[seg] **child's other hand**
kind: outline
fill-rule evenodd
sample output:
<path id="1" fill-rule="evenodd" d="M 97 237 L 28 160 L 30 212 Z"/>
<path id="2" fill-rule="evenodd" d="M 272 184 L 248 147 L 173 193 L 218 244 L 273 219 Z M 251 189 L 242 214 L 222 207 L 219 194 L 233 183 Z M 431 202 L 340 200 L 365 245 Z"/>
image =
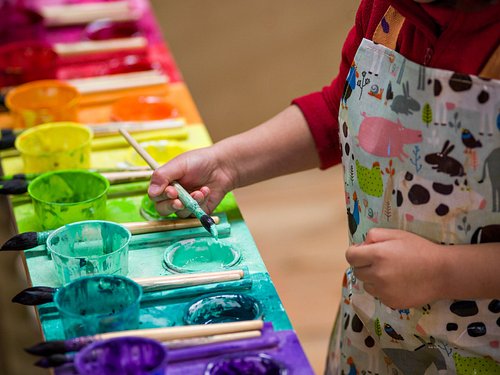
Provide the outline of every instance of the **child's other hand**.
<path id="1" fill-rule="evenodd" d="M 223 198 L 232 188 L 232 180 L 231 175 L 224 167 L 223 163 L 220 163 L 217 156 L 212 147 L 208 147 L 191 151 L 184 153 L 173 159 L 159 168 L 153 173 L 148 191 L 148 195 L 155 203 L 156 210 L 162 215 L 167 215 L 171 213 L 176 212 L 179 217 L 186 217 L 191 214 L 184 206 L 178 198 L 177 190 L 170 183 L 177 180 L 191 195 L 200 205 L 203 210 L 208 213 L 212 212 Z"/>
<path id="2" fill-rule="evenodd" d="M 373 228 L 368 233 L 364 243 L 349 247 L 346 254 L 346 259 L 354 269 L 355 277 L 364 282 L 364 287 L 367 292 L 381 300 L 384 304 L 393 308 L 406 308 L 420 306 L 439 298 L 439 292 L 442 275 L 440 271 L 442 259 L 441 246 L 414 234 L 401 230 L 377 228 Z"/>

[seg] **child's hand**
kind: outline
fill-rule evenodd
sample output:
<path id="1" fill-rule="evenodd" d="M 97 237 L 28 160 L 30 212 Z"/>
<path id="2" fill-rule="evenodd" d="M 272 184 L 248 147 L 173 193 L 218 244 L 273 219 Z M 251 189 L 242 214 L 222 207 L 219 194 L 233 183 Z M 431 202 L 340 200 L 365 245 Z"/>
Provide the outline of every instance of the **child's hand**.
<path id="1" fill-rule="evenodd" d="M 440 298 L 439 293 L 442 275 L 440 271 L 442 259 L 442 246 L 438 245 L 419 236 L 405 231 L 392 229 L 374 228 L 369 231 L 364 243 L 349 247 L 346 254 L 346 258 L 353 268 L 356 278 L 364 282 L 364 287 L 367 292 L 381 300 L 384 304 L 393 308 L 406 308 L 420 306 Z"/>
<path id="2" fill-rule="evenodd" d="M 177 180 L 186 190 L 191 192 L 191 195 L 207 213 L 212 212 L 225 195 L 228 192 L 233 188 L 231 175 L 224 166 L 218 159 L 212 147 L 209 147 L 184 153 L 173 159 L 159 168 L 153 173 L 148 191 L 149 196 L 155 203 L 156 210 L 162 215 L 167 215 L 176 211 L 179 217 L 186 217 L 191 214 L 184 206 L 178 198 L 177 190 L 170 183 Z"/>

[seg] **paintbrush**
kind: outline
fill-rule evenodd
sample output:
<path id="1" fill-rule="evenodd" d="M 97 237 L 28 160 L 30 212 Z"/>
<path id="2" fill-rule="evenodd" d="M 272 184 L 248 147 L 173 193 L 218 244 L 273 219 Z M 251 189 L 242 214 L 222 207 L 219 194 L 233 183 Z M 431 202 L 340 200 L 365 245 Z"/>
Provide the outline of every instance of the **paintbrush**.
<path id="1" fill-rule="evenodd" d="M 178 326 L 170 327 L 123 331 L 98 334 L 93 336 L 86 336 L 65 340 L 57 340 L 42 342 L 24 350 L 31 354 L 41 356 L 46 356 L 58 353 L 65 353 L 77 351 L 89 344 L 99 340 L 103 340 L 116 337 L 135 336 L 145 337 L 161 341 L 185 339 L 249 331 L 262 330 L 263 324 L 262 320 L 245 321 L 225 323 L 217 323 L 205 325 Z"/>
<path id="2" fill-rule="evenodd" d="M 119 184 L 140 181 L 148 181 L 150 178 L 153 172 L 152 170 L 145 170 L 143 171 L 110 172 L 99 173 L 104 177 L 112 184 Z M 0 194 L 9 195 L 17 195 L 26 193 L 28 188 L 29 182 L 23 179 L 12 179 L 12 180 L 0 182 Z"/>
<path id="3" fill-rule="evenodd" d="M 124 226 L 134 235 L 139 234 L 159 232 L 198 227 L 202 225 L 199 220 L 194 218 L 188 218 L 186 219 L 170 219 L 155 221 L 120 223 Z M 0 251 L 5 251 L 26 250 L 46 243 L 47 238 L 53 231 L 44 231 L 42 232 L 27 232 L 18 234 L 12 237 L 4 243 L 0 249 Z M 216 225 L 220 222 L 220 218 L 216 216 L 211 218 Z"/>
<path id="4" fill-rule="evenodd" d="M 209 336 L 192 339 L 177 340 L 171 341 L 162 341 L 162 344 L 169 349 L 168 360 L 169 363 L 176 363 L 204 358 L 208 358 L 225 354 L 245 351 L 245 352 L 268 349 L 279 345 L 279 338 L 275 336 L 263 336 L 261 331 L 257 330 Z M 73 362 L 77 353 L 57 353 L 42 358 L 35 362 L 36 366 L 44 368 L 56 367 Z"/>
<path id="5" fill-rule="evenodd" d="M 89 172 L 102 173 L 118 172 L 141 171 L 151 171 L 150 166 L 127 166 L 129 167 L 117 168 L 97 168 L 83 169 Z M 15 179 L 32 180 L 47 172 L 41 172 L 39 173 L 20 173 L 8 175 L 0 176 L 0 181 L 12 180 Z"/>
<path id="6" fill-rule="evenodd" d="M 132 279 L 143 287 L 143 292 L 151 292 L 189 287 L 231 281 L 240 280 L 244 274 L 243 270 L 230 270 L 226 271 L 201 273 L 194 273 L 183 275 L 173 275 L 153 277 L 145 279 Z M 45 286 L 36 286 L 25 289 L 12 298 L 12 302 L 30 306 L 36 306 L 48 303 L 53 302 L 54 295 L 59 289 Z"/>
<path id="7" fill-rule="evenodd" d="M 191 212 L 199 219 L 203 226 L 214 238 L 218 238 L 218 232 L 211 216 L 207 215 L 192 196 L 176 181 L 172 181 L 171 185 L 175 187 L 179 198 L 186 208 Z M 133 147 L 152 169 L 158 169 L 160 166 L 136 141 L 125 129 L 119 129 L 120 132 L 129 143 Z"/>

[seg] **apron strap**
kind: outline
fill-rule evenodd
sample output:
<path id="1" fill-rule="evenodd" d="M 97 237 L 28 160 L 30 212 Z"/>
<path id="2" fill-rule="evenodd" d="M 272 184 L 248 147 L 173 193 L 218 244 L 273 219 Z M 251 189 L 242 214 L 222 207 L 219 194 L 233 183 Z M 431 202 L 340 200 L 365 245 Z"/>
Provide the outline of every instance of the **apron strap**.
<path id="1" fill-rule="evenodd" d="M 386 47 L 392 50 L 396 50 L 396 45 L 399 33 L 405 20 L 405 17 L 401 15 L 398 11 L 391 6 L 389 6 L 386 12 L 379 23 L 373 35 L 372 41 L 375 43 L 384 45 Z"/>
<path id="2" fill-rule="evenodd" d="M 373 35 L 372 42 L 383 45 L 392 50 L 396 50 L 397 40 L 401 29 L 406 18 L 390 5 L 379 23 Z M 481 78 L 500 79 L 500 44 L 492 54 L 479 74 Z"/>

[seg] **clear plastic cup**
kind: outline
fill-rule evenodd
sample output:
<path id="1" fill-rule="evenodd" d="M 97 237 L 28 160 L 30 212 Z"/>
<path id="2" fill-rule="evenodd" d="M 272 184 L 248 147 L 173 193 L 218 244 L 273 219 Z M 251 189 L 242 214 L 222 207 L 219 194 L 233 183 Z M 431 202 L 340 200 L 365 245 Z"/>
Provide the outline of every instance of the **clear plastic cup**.
<path id="1" fill-rule="evenodd" d="M 41 125 L 20 134 L 15 141 L 15 146 L 21 154 L 24 166 L 25 173 L 34 173 L 65 169 L 85 169 L 90 168 L 92 131 L 89 127 L 77 123 L 67 122 L 60 122 Z"/>
<path id="2" fill-rule="evenodd" d="M 52 257 L 59 280 L 64 284 L 68 283 L 80 277 L 97 274 L 113 274 L 125 276 L 128 272 L 128 252 L 131 233 L 127 228 L 117 223 L 106 221 L 83 221 L 66 225 L 52 232 L 47 239 L 47 248 Z"/>
<path id="3" fill-rule="evenodd" d="M 28 185 L 28 192 L 32 199 L 35 213 L 42 229 L 45 230 L 54 229 L 73 222 L 88 220 L 105 219 L 106 213 L 106 194 L 109 187 L 109 181 L 100 174 L 86 171 L 70 170 L 66 171 L 58 171 L 45 173 L 39 176 Z"/>
<path id="4" fill-rule="evenodd" d="M 29 128 L 40 124 L 61 121 L 77 121 L 77 111 L 80 98 L 80 94 L 76 88 L 62 81 L 54 80 L 41 80 L 23 84 L 9 91 L 6 97 L 6 104 L 11 112 L 14 122 L 15 128 Z"/>
<path id="5" fill-rule="evenodd" d="M 148 338 L 136 337 L 122 337 L 99 341 L 97 341 L 78 352 L 75 358 L 75 366 L 79 374 L 84 375 L 114 375 L 118 374 L 125 375 L 163 375 L 166 373 L 168 356 L 167 349 L 159 342 Z"/>
<path id="6" fill-rule="evenodd" d="M 112 275 L 96 275 L 88 277 L 82 277 L 58 289 L 54 296 L 54 303 L 60 315 L 66 338 L 70 338 L 108 332 L 137 329 L 139 325 L 140 300 L 142 295 L 142 288 L 132 280 L 122 276 Z"/>

